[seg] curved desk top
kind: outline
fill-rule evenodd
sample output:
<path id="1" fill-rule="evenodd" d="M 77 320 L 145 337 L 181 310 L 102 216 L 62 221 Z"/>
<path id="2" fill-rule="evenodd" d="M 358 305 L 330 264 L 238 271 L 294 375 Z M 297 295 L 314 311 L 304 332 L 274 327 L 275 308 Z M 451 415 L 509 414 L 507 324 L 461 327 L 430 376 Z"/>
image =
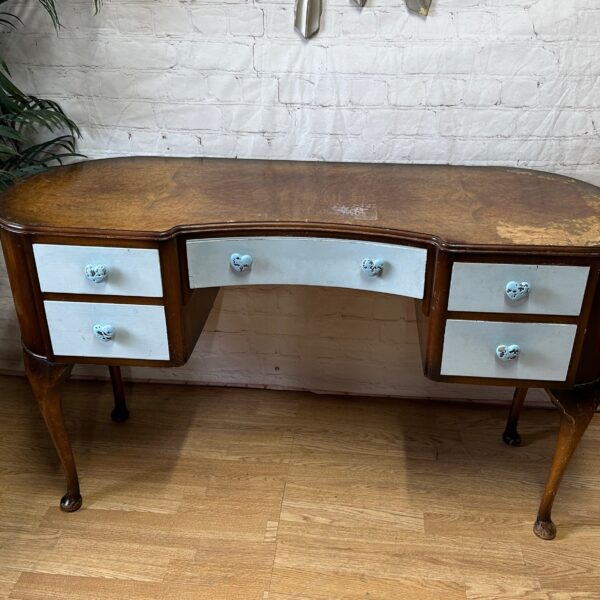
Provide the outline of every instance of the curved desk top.
<path id="1" fill-rule="evenodd" d="M 179 232 L 229 232 L 272 229 L 309 232 L 354 233 L 430 241 L 452 248 L 482 248 L 551 247 L 597 255 L 600 251 L 600 188 L 571 178 L 541 172 L 514 168 L 302 162 L 219 159 L 133 157 L 88 161 L 53 169 L 16 184 L 0 200 L 0 225 L 17 232 L 126 236 L 130 238 L 165 239 Z"/>

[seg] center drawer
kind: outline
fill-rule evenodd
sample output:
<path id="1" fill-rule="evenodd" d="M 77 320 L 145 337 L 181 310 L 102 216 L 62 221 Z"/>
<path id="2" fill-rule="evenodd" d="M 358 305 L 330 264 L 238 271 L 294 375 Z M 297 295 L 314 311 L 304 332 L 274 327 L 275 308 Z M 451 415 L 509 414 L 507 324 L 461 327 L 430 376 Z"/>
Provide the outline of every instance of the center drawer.
<path id="1" fill-rule="evenodd" d="M 289 237 L 237 237 L 233 238 L 215 238 L 187 241 L 187 251 L 190 288 L 195 288 L 237 285 L 279 284 L 329 286 L 368 290 L 419 298 L 423 298 L 427 253 L 425 249 L 399 245 L 327 238 Z"/>

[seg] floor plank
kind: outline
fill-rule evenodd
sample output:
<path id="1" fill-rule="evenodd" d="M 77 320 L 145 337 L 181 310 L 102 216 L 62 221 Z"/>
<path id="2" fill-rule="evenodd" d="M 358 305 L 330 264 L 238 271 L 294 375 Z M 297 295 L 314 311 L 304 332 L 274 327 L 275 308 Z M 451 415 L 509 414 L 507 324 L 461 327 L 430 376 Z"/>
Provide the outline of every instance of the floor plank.
<path id="1" fill-rule="evenodd" d="M 110 422 L 111 392 L 109 383 L 70 381 L 64 388 L 64 409 L 80 472 L 85 507 L 74 515 L 60 512 L 57 503 L 65 488 L 61 470 L 27 384 L 22 378 L 2 376 L 0 386 L 0 598 L 27 600 L 336 600 L 579 600 L 600 599 L 600 569 L 600 417 L 595 418 L 564 480 L 554 511 L 559 533 L 555 542 L 541 542 L 530 532 L 558 429 L 555 411 L 526 408 L 522 420 L 523 448 L 509 448 L 500 441 L 507 407 L 425 401 L 321 396 L 305 393 L 140 384 L 126 386 L 132 418 L 125 425 Z"/>

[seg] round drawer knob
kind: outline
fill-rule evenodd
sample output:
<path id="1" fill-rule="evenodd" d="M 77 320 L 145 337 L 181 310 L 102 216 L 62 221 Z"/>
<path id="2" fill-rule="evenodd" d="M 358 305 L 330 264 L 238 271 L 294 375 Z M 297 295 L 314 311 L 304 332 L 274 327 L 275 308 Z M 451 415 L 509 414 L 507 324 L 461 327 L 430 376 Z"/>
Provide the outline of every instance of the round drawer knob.
<path id="1" fill-rule="evenodd" d="M 115 336 L 115 330 L 113 326 L 108 324 L 97 324 L 93 326 L 93 332 L 96 338 L 102 341 L 107 342 L 111 341 Z"/>
<path id="2" fill-rule="evenodd" d="M 531 285 L 527 282 L 523 282 L 511 281 L 506 284 L 505 292 L 508 299 L 512 301 L 517 301 L 526 298 L 529 294 L 531 290 Z"/>
<path id="3" fill-rule="evenodd" d="M 108 277 L 109 272 L 107 267 L 101 264 L 95 265 L 90 264 L 85 267 L 85 275 L 87 279 L 94 283 L 100 283 L 106 280 Z"/>
<path id="4" fill-rule="evenodd" d="M 361 264 L 362 271 L 368 276 L 371 277 L 379 276 L 382 274 L 385 260 L 377 258 L 375 259 L 368 258 L 364 258 Z"/>
<path id="5" fill-rule="evenodd" d="M 496 347 L 496 355 L 500 360 L 505 362 L 517 360 L 520 354 L 520 348 L 517 344 L 505 345 L 503 344 Z"/>
<path id="6" fill-rule="evenodd" d="M 230 265 L 233 270 L 240 273 L 245 271 L 250 270 L 253 263 L 253 259 L 251 255 L 243 255 L 235 253 L 230 256 Z"/>

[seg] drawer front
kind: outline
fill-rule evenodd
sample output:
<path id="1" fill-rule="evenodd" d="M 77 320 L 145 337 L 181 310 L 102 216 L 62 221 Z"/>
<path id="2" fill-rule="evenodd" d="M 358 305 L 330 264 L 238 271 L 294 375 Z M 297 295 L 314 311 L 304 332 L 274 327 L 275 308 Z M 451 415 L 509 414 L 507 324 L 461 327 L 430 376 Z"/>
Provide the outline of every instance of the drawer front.
<path id="1" fill-rule="evenodd" d="M 121 248 L 43 244 L 34 244 L 33 248 L 40 286 L 43 292 L 154 297 L 162 297 L 162 285 L 158 249 Z M 100 277 L 98 267 L 105 267 L 105 277 Z"/>
<path id="2" fill-rule="evenodd" d="M 190 288 L 239 285 L 280 284 L 329 286 L 369 290 L 419 298 L 423 297 L 427 254 L 425 249 L 378 243 L 320 238 L 267 237 L 228 238 L 193 240 L 187 242 Z M 233 255 L 238 255 L 238 264 L 248 267 L 239 272 L 230 263 Z"/>
<path id="3" fill-rule="evenodd" d="M 448 310 L 461 311 L 539 314 L 558 315 L 579 315 L 589 273 L 589 267 L 543 265 L 520 265 L 484 263 L 454 263 L 448 305 Z M 506 287 L 509 282 L 525 283 L 529 284 L 529 293 L 521 299 L 512 300 L 507 296 Z"/>
<path id="4" fill-rule="evenodd" d="M 165 314 L 163 306 L 101 303 L 46 301 L 44 303 L 53 351 L 55 355 L 156 360 L 169 360 L 169 351 Z M 110 328 L 112 328 L 112 337 L 108 339 Z M 95 332 L 96 325 L 100 329 Z"/>
<path id="5" fill-rule="evenodd" d="M 441 370 L 441 375 L 447 375 L 557 381 L 566 381 L 575 336 L 577 329 L 576 325 L 528 323 L 514 323 L 456 320 L 448 320 L 446 324 Z M 512 346 L 517 345 L 520 350 L 517 360 L 502 361 L 498 357 L 495 350 L 500 346 Z"/>

